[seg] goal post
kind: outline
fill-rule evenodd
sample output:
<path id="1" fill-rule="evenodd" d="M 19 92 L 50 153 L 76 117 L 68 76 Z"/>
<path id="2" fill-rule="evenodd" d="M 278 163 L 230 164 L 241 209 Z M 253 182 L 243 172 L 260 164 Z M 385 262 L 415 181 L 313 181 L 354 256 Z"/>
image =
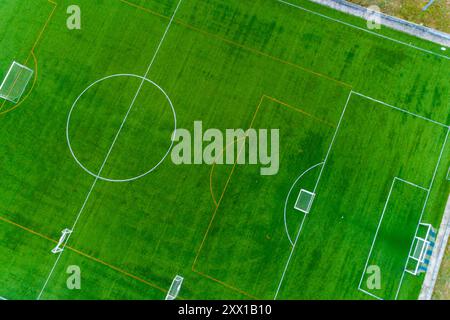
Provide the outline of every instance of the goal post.
<path id="1" fill-rule="evenodd" d="M 60 239 L 59 240 L 56 246 L 52 251 L 53 254 L 57 254 L 63 252 L 64 250 L 65 244 L 68 238 L 68 237 L 72 232 L 73 231 L 67 228 L 63 230 L 62 230 Z"/>
<path id="2" fill-rule="evenodd" d="M 34 71 L 31 69 L 15 61 L 11 65 L 0 85 L 0 98 L 14 103 L 18 102 L 22 96 L 27 86 L 33 75 Z"/>
<path id="3" fill-rule="evenodd" d="M 177 298 L 184 280 L 184 278 L 178 275 L 173 279 L 173 280 L 170 288 L 166 296 L 165 300 L 174 300 Z"/>

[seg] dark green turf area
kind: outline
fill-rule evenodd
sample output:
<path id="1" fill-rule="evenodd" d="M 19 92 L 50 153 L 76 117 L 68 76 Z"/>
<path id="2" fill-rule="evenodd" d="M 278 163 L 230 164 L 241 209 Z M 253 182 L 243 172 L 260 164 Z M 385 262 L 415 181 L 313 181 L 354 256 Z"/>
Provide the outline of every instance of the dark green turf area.
<path id="1" fill-rule="evenodd" d="M 79 95 L 95 81 L 116 74 L 144 75 L 179 1 L 173 0 L 56 0 L 5 0 L 0 7 L 0 79 L 14 59 L 35 69 L 35 76 L 18 106 L 8 102 L 0 106 L 0 296 L 15 299 L 48 299 L 164 299 L 175 274 L 186 278 L 179 296 L 185 299 L 248 299 L 257 298 L 302 299 L 372 299 L 358 289 L 367 259 L 382 268 L 382 290 L 373 294 L 394 300 L 423 206 L 428 201 L 421 220 L 439 228 L 450 186 L 445 177 L 449 166 L 450 147 L 446 140 L 450 118 L 450 58 L 430 54 L 271 0 L 184 0 L 157 54 L 148 76 L 167 93 L 176 111 L 178 127 L 192 130 L 194 121 L 201 120 L 204 128 L 280 129 L 280 170 L 276 176 L 260 176 L 258 166 L 173 165 L 169 156 L 155 171 L 133 182 L 114 183 L 96 179 L 80 167 L 71 155 L 66 138 L 66 126 L 70 110 L 69 138 L 73 152 L 86 169 L 105 178 L 123 180 L 141 175 L 157 164 L 169 147 L 174 118 L 168 101 L 157 87 L 145 82 L 106 163 L 105 158 L 141 82 L 139 78 L 127 76 L 108 78 Z M 307 9 L 364 28 L 365 21 L 301 0 L 291 0 Z M 417 299 L 424 277 L 406 274 L 401 284 L 398 299 Z M 441 54 L 440 46 L 384 28 L 379 34 Z M 46 284 L 57 256 L 50 253 L 64 228 L 71 227 L 79 214 L 76 229 Z M 317 196 L 307 217 L 293 208 L 299 190 L 316 188 Z M 68 5 L 79 4 L 82 14 L 82 29 L 70 31 L 66 26 Z M 395 176 L 431 190 L 431 194 L 397 181 L 370 256 L 370 250 Z M 82 272 L 82 290 L 67 290 L 68 266 L 78 265 Z M 412 113 L 401 112 L 372 98 Z"/>

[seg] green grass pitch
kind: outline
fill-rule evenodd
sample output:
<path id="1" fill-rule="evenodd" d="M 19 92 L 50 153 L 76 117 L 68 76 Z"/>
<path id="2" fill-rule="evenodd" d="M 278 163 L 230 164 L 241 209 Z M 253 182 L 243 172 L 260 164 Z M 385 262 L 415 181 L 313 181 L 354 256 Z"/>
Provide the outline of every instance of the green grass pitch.
<path id="1" fill-rule="evenodd" d="M 446 178 L 449 166 L 450 56 L 437 45 L 385 28 L 368 33 L 364 21 L 303 0 L 290 0 L 294 6 L 275 0 L 183 0 L 174 16 L 179 0 L 5 0 L 0 7 L 0 80 L 14 60 L 34 69 L 33 78 L 18 104 L 0 100 L 0 296 L 9 299 L 164 299 L 176 274 L 184 276 L 180 299 L 417 299 L 425 275 L 414 276 L 403 272 L 419 221 L 439 228 L 450 186 Z M 201 120 L 205 128 L 276 128 L 280 130 L 280 170 L 276 176 L 261 176 L 257 165 L 174 165 L 169 156 L 151 173 L 130 182 L 111 182 L 104 179 L 127 180 L 151 170 L 168 150 L 175 118 L 166 98 L 157 87 L 145 81 L 138 96 L 134 96 L 154 56 L 146 77 L 165 91 L 175 109 L 178 128 L 192 129 L 194 121 Z M 310 212 L 305 214 L 293 208 L 301 188 L 316 193 Z M 68 5 L 81 7 L 81 30 L 69 30 L 66 25 Z M 81 267 L 81 290 L 67 289 L 68 266 Z M 381 289 L 368 287 L 366 268 L 374 264 L 381 268 Z M 51 254 L 63 229 L 75 227 L 62 255 Z M 120 133 L 116 136 L 132 100 L 136 106 L 128 115 Z M 65 133 L 78 162 L 72 156 Z"/>

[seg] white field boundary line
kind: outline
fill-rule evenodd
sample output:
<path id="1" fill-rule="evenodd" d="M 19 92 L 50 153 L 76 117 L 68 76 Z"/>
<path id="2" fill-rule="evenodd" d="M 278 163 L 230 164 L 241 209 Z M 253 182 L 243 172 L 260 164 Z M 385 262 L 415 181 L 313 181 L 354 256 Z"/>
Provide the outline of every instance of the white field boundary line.
<path id="1" fill-rule="evenodd" d="M 295 8 L 321 17 L 347 26 L 370 34 L 402 45 L 415 49 L 422 52 L 427 53 L 450 61 L 450 57 L 436 53 L 430 50 L 425 49 L 418 46 L 395 39 L 366 29 L 338 19 L 330 17 L 324 14 L 319 13 L 315 11 L 305 8 L 299 5 L 295 4 L 282 0 L 275 0 L 278 2 Z"/>
<path id="2" fill-rule="evenodd" d="M 9 300 L 5 298 L 1 296 L 0 296 L 0 300 Z"/>
<path id="3" fill-rule="evenodd" d="M 372 255 L 375 244 L 378 238 L 378 234 L 382 224 L 392 193 L 396 180 L 424 191 L 428 192 L 428 189 L 422 187 L 403 179 L 398 177 L 394 177 L 389 191 L 388 196 L 385 202 L 381 217 L 380 217 L 378 225 L 374 236 L 372 242 L 361 277 L 359 282 L 358 289 L 359 290 L 367 294 L 368 292 L 361 288 L 362 283 L 367 270 L 368 264 Z M 384 299 L 373 294 L 369 294 L 374 297 L 380 300 L 384 300 Z"/>
<path id="4" fill-rule="evenodd" d="M 398 107 L 391 105 L 380 100 L 375 99 L 373 98 L 357 92 L 353 92 L 354 94 L 363 98 L 367 99 L 385 106 L 396 110 L 410 115 L 421 119 L 435 124 L 449 129 L 449 125 L 436 121 L 420 115 L 414 113 Z"/>
<path id="5" fill-rule="evenodd" d="M 125 124 L 139 94 L 142 88 L 162 45 L 172 24 L 176 14 L 183 0 L 180 0 L 177 5 L 171 18 L 159 43 L 150 63 L 149 64 L 138 89 L 132 101 L 117 133 L 100 168 L 96 178 L 91 186 L 87 195 L 71 229 L 72 233 L 68 237 L 64 245 L 63 250 L 70 239 L 81 216 L 90 197 L 92 192 L 96 185 L 107 161 L 122 130 Z M 41 298 L 43 293 L 46 288 L 51 277 L 64 251 L 59 253 L 57 258 L 37 298 L 38 301 Z"/>
<path id="6" fill-rule="evenodd" d="M 428 202 L 431 192 L 442 158 L 448 139 L 450 131 L 450 128 L 447 128 L 447 131 L 445 139 L 443 144 L 441 150 L 435 169 L 433 175 L 430 185 L 420 217 L 419 222 L 417 226 L 415 234 L 417 235 L 420 225 L 421 221 L 422 223 L 423 216 L 427 207 Z M 407 258 L 406 260 L 400 283 L 397 290 L 395 298 L 397 300 L 398 297 L 400 292 L 406 271 L 408 260 Z M 409 252 L 408 257 L 410 256 L 413 249 L 414 244 L 414 240 L 413 238 L 410 248 Z"/>
<path id="7" fill-rule="evenodd" d="M 313 192 L 316 194 L 317 187 L 321 178 L 324 169 L 328 160 L 331 150 L 333 146 L 339 130 L 347 108 L 349 104 L 353 91 L 351 90 L 347 98 L 346 103 L 342 112 L 337 126 L 331 142 L 326 155 L 324 162 L 322 163 L 322 167 Z M 286 274 L 288 268 L 294 252 L 300 235 L 304 225 L 305 220 L 308 215 L 305 214 L 300 225 L 294 242 L 292 246 L 290 254 L 286 263 L 274 297 L 275 301 L 277 298 Z"/>

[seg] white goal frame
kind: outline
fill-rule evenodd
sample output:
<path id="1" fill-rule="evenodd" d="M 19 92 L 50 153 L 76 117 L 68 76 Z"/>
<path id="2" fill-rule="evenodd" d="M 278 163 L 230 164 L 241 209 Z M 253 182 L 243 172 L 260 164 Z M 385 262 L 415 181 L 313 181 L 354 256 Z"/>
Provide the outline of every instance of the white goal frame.
<path id="1" fill-rule="evenodd" d="M 405 267 L 404 271 L 412 275 L 416 276 L 422 263 L 424 263 L 426 255 L 427 250 L 430 245 L 430 241 L 428 239 L 432 230 L 432 225 L 420 222 L 418 226 L 423 226 L 427 228 L 426 236 L 424 238 L 417 236 L 417 232 L 414 239 L 413 244 L 415 243 L 415 245 L 408 257 L 408 262 L 413 259 L 416 263 L 414 270 L 409 269 Z M 420 243 L 422 245 L 419 253 L 417 250 Z"/>
<path id="2" fill-rule="evenodd" d="M 166 296 L 165 300 L 174 300 L 177 298 L 184 280 L 185 279 L 181 276 L 177 275 L 173 280 L 170 288 Z"/>
<path id="3" fill-rule="evenodd" d="M 16 103 L 19 101 L 26 89 L 33 75 L 34 71 L 31 69 L 15 61 L 13 61 L 0 86 L 0 98 L 11 102 Z M 11 92 L 15 85 L 17 80 L 22 77 L 23 83 L 23 87 L 12 97 L 10 96 Z M 16 78 L 10 87 L 5 89 L 5 87 L 14 69 L 15 68 L 19 68 L 19 72 L 16 76 Z M 23 72 L 26 72 L 24 76 Z"/>
<path id="4" fill-rule="evenodd" d="M 301 189 L 297 198 L 294 208 L 299 211 L 304 212 L 302 213 L 308 214 L 310 211 L 316 195 L 314 192 L 311 192 L 304 189 Z M 311 197 L 310 198 L 309 202 L 307 207 L 305 208 L 300 207 L 299 204 L 301 198 L 303 194 L 306 194 Z"/>
<path id="5" fill-rule="evenodd" d="M 52 251 L 53 254 L 57 254 L 62 252 L 64 251 L 65 243 L 68 237 L 72 232 L 73 231 L 67 228 L 63 230 L 62 229 L 62 234 L 59 240 L 57 245 Z"/>

